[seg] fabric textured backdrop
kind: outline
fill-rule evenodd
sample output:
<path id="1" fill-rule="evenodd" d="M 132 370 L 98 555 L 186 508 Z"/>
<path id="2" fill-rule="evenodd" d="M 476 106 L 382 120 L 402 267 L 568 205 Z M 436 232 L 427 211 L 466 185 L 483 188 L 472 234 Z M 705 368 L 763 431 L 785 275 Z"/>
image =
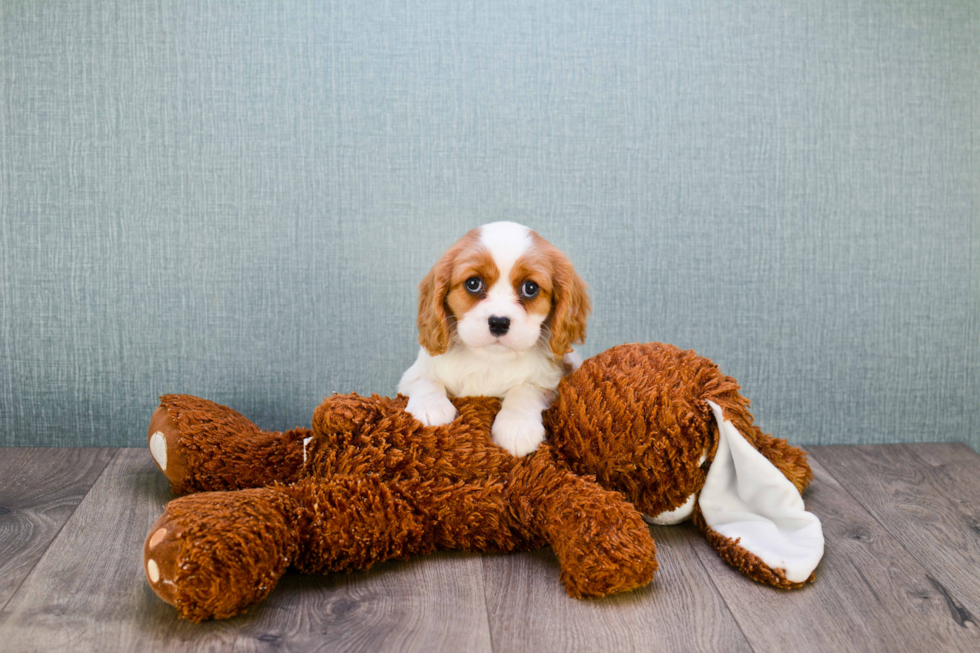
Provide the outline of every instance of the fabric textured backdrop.
<path id="1" fill-rule="evenodd" d="M 415 286 L 442 251 L 470 227 L 501 218 L 527 223 L 569 254 L 592 290 L 595 307 L 585 355 L 628 341 L 664 341 L 707 355 L 740 381 L 762 428 L 801 444 L 949 440 L 980 440 L 980 2 L 846 0 L 677 2 L 459 1 L 346 2 L 81 0 L 0 2 L 0 443 L 8 445 L 140 445 L 157 394 L 188 391 L 234 406 L 267 428 L 308 424 L 315 405 L 332 391 L 389 394 L 415 355 Z"/>

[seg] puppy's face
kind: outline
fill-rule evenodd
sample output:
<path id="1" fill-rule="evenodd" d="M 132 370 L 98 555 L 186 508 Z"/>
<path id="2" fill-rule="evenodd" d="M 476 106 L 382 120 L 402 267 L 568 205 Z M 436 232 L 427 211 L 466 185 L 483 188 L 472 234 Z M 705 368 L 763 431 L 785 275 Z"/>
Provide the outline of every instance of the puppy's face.
<path id="1" fill-rule="evenodd" d="M 515 223 L 497 222 L 472 230 L 444 254 L 421 283 L 418 322 L 420 343 L 432 355 L 444 354 L 453 339 L 466 347 L 505 351 L 523 351 L 534 346 L 546 335 L 552 353 L 558 360 L 568 351 L 572 343 L 584 341 L 590 302 L 584 284 L 564 255 L 533 231 Z"/>

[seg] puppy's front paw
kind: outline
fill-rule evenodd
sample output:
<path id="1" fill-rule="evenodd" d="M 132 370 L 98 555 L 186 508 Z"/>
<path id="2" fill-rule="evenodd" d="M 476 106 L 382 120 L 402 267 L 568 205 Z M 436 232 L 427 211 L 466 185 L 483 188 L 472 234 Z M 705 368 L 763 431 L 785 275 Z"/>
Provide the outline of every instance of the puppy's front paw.
<path id="1" fill-rule="evenodd" d="M 509 409 L 503 409 L 498 412 L 491 429 L 492 439 L 494 443 L 516 456 L 523 456 L 535 450 L 545 437 L 545 431 L 540 413 L 525 412 Z"/>
<path id="2" fill-rule="evenodd" d="M 457 417 L 457 410 L 447 397 L 438 395 L 425 395 L 417 397 L 410 397 L 405 410 L 425 426 L 441 426 L 451 422 Z"/>

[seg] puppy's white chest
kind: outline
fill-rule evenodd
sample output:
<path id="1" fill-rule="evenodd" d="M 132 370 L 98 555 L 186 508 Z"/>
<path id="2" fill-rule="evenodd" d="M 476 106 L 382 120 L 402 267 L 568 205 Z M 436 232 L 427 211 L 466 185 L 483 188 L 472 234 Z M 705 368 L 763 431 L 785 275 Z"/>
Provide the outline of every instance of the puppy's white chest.
<path id="1" fill-rule="evenodd" d="M 551 390 L 556 387 L 562 375 L 561 368 L 546 357 L 533 352 L 523 355 L 508 353 L 498 354 L 468 350 L 448 352 L 432 359 L 434 376 L 444 385 L 448 393 L 454 396 L 484 396 L 503 397 L 516 386 L 530 384 Z"/>

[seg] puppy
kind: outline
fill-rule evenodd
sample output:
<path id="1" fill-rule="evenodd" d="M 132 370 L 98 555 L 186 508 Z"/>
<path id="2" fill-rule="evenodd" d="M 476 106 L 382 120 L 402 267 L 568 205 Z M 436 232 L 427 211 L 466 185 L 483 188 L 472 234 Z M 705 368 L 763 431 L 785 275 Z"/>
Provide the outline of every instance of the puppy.
<path id="1" fill-rule="evenodd" d="M 471 230 L 442 256 L 419 286 L 418 332 L 421 349 L 415 363 L 403 374 L 397 392 L 408 397 L 407 411 L 426 426 L 449 424 L 458 415 L 448 396 L 495 396 L 504 400 L 492 426 L 492 440 L 518 457 L 532 452 L 544 439 L 542 413 L 554 399 L 559 380 L 581 364 L 581 359 L 571 348 L 571 344 L 585 342 L 587 317 L 591 307 L 585 284 L 564 255 L 529 228 L 510 222 L 496 222 Z"/>

